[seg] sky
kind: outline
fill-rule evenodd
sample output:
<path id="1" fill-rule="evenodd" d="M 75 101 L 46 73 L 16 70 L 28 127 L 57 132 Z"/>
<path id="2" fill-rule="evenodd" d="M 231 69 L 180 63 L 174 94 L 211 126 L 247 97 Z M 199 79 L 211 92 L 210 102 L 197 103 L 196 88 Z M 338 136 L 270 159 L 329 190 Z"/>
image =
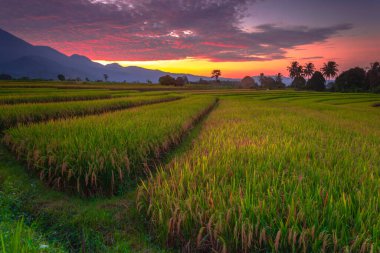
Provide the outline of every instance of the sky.
<path id="1" fill-rule="evenodd" d="M 286 67 L 292 61 L 296 60 L 302 63 L 313 62 L 319 69 L 325 61 L 334 60 L 339 64 L 340 71 L 356 66 L 367 67 L 372 62 L 380 60 L 379 44 L 380 40 L 380 0 L 47 0 L 0 0 L 0 27 L 33 44 L 50 46 L 68 55 L 77 54 L 84 55 L 95 61 L 105 64 L 115 62 L 125 66 L 138 66 L 177 73 L 185 73 L 208 76 L 213 69 L 221 69 L 223 77 L 241 78 L 247 75 L 253 76 L 262 73 L 273 75 L 280 72 L 287 76 Z"/>

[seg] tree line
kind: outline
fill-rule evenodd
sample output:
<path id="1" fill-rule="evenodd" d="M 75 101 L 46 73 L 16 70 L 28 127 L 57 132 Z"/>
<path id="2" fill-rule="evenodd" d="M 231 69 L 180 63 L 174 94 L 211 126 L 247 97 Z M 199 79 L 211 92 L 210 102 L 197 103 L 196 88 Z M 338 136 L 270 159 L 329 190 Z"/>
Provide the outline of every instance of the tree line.
<path id="1" fill-rule="evenodd" d="M 379 62 L 370 63 L 370 68 L 367 70 L 357 67 L 344 71 L 338 75 L 339 70 L 338 65 L 335 61 L 331 61 L 324 63 L 320 71 L 316 71 L 315 65 L 312 63 L 306 63 L 303 67 L 299 62 L 294 61 L 287 68 L 289 75 L 293 80 L 291 87 L 300 90 L 306 90 L 323 91 L 325 90 L 339 92 L 380 92 L 380 66 Z M 336 77 L 335 81 L 332 80 Z"/>

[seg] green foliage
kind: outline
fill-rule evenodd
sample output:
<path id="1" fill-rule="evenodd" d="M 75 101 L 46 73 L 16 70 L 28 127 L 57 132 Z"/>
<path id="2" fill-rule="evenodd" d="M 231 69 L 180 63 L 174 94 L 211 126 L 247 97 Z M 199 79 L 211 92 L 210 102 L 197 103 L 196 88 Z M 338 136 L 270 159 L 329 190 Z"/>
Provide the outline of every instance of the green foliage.
<path id="1" fill-rule="evenodd" d="M 56 92 L 53 94 L 36 94 L 30 95 L 26 94 L 18 95 L 13 94 L 0 96 L 0 104 L 14 104 L 25 103 L 52 102 L 73 101 L 84 100 L 103 99 L 112 97 L 111 92 L 101 91 L 84 91 L 66 92 Z"/>
<path id="2" fill-rule="evenodd" d="M 22 126 L 8 130 L 3 141 L 11 148 L 18 158 L 26 162 L 29 168 L 35 170 L 41 179 L 53 187 L 87 195 L 102 194 L 114 194 L 124 190 L 126 182 L 150 173 L 149 166 L 173 145 L 179 142 L 182 136 L 192 125 L 196 119 L 202 116 L 216 100 L 210 97 L 196 97 L 163 104 L 150 105 L 112 113 L 69 120 L 63 120 L 28 126 Z"/>
<path id="3" fill-rule="evenodd" d="M 19 124 L 27 124 L 35 122 L 51 120 L 51 119 L 68 118 L 76 116 L 83 116 L 91 114 L 103 113 L 109 111 L 124 109 L 130 107 L 174 100 L 180 98 L 177 96 L 165 95 L 159 96 L 136 96 L 107 99 L 98 100 L 78 101 L 62 103 L 47 103 L 6 105 L 0 106 L 0 130 L 3 130 Z"/>
<path id="4" fill-rule="evenodd" d="M 356 101 L 370 101 L 375 96 L 334 95 L 323 93 L 281 93 L 269 92 L 221 99 L 220 105 L 207 119 L 191 151 L 178 158 L 151 177 L 148 182 L 143 182 L 139 189 L 138 207 L 144 215 L 148 215 L 153 233 L 163 245 L 182 248 L 187 251 L 222 252 L 378 252 L 380 248 L 380 214 L 379 197 L 376 193 L 380 191 L 379 176 L 377 171 L 380 166 L 379 151 L 380 146 L 379 111 L 366 103 L 358 105 Z M 328 104 L 340 101 L 346 103 L 344 107 Z"/>

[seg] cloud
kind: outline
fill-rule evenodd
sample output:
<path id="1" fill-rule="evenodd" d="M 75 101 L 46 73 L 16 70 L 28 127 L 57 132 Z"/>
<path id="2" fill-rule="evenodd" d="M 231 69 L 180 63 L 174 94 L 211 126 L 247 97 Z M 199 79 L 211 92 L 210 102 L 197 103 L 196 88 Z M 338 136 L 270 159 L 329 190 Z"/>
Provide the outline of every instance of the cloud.
<path id="1" fill-rule="evenodd" d="M 68 53 L 79 53 L 88 56 L 93 59 L 142 61 L 147 60 L 158 60 L 181 59 L 189 57 L 207 59 L 214 61 L 263 61 L 286 58 L 286 50 L 299 46 L 324 41 L 342 31 L 351 29 L 353 25 L 343 24 L 318 28 L 305 26 L 291 27 L 277 26 L 273 24 L 265 24 L 254 27 L 253 33 L 241 29 L 242 19 L 247 16 L 247 9 L 256 0 L 64 0 L 27 0 L 1 0 L 3 8 L 0 9 L 0 26 L 5 29 L 37 44 L 48 45 Z"/>

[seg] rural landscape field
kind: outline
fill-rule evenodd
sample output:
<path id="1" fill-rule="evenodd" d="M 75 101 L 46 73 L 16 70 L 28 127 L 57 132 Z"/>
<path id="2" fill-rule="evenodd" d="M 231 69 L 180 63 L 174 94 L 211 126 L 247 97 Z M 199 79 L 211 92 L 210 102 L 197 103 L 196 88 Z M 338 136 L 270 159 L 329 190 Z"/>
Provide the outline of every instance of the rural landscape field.
<path id="1" fill-rule="evenodd" d="M 1 208 L 1 248 L 3 252 L 172 252 L 177 250 L 207 252 L 378 252 L 380 248 L 380 182 L 379 171 L 380 125 L 379 95 L 366 93 L 324 93 L 287 90 L 256 90 L 228 89 L 144 91 L 107 89 L 103 84 L 96 89 L 76 89 L 42 88 L 11 87 L 2 83 L 0 99 L 4 103 L 0 107 L 2 142 L 0 150 Z"/>
<path id="2" fill-rule="evenodd" d="M 0 253 L 289 253 L 380 253 L 380 18 L 380 0 L 372 0 L 49 0 L 0 0 Z"/>

